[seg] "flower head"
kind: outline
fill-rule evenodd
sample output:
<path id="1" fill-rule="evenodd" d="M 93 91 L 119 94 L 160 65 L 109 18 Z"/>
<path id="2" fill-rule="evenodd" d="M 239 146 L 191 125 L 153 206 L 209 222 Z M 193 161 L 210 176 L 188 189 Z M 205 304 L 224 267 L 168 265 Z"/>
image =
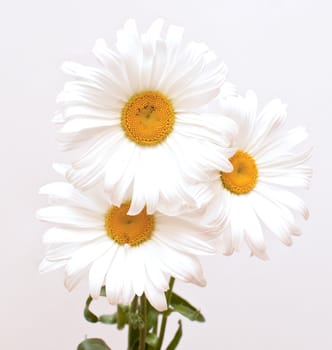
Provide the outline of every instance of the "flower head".
<path id="1" fill-rule="evenodd" d="M 212 186 L 217 194 L 213 205 L 226 207 L 229 222 L 229 226 L 222 236 L 224 254 L 231 254 L 234 250 L 238 250 L 242 242 L 246 242 L 253 254 L 263 259 L 267 259 L 264 230 L 272 231 L 285 245 L 292 245 L 292 235 L 300 235 L 300 229 L 296 221 L 297 216 L 301 215 L 306 219 L 309 214 L 304 202 L 295 194 L 290 191 L 299 188 L 305 188 L 309 186 L 312 170 L 305 163 L 310 158 L 311 150 L 297 151 L 296 147 L 308 138 L 304 128 L 300 127 L 286 132 L 283 127 L 286 117 L 286 106 L 276 99 L 267 104 L 263 110 L 257 115 L 257 98 L 253 91 L 249 91 L 245 97 L 230 97 L 222 101 L 223 114 L 229 116 L 239 124 L 239 131 L 235 154 L 229 159 L 234 168 L 232 172 L 221 171 L 219 178 L 215 180 Z"/>
<path id="2" fill-rule="evenodd" d="M 140 213 L 146 206 L 148 214 L 152 214 L 156 209 L 173 215 L 178 213 L 179 206 L 172 204 L 182 202 L 195 205 L 197 201 L 189 184 L 208 180 L 208 171 L 216 168 L 229 172 L 232 168 L 228 160 L 233 151 L 230 147 L 236 128 L 235 124 L 227 118 L 200 111 L 200 107 L 205 106 L 218 95 L 225 79 L 226 68 L 204 44 L 182 42 L 183 29 L 173 25 L 168 28 L 165 39 L 161 34 L 163 27 L 163 20 L 156 20 L 145 34 L 140 35 L 133 20 L 128 20 L 123 29 L 118 31 L 115 50 L 109 49 L 101 38 L 96 43 L 93 52 L 102 65 L 99 69 L 74 63 L 64 63 L 63 70 L 75 78 L 66 84 L 58 99 L 63 109 L 53 120 L 59 125 L 58 140 L 64 149 L 78 148 L 84 143 L 88 142 L 88 149 L 80 159 L 72 163 L 71 168 L 67 172 L 66 177 L 76 188 L 87 189 L 101 181 L 113 204 L 120 206 L 127 197 L 131 198 L 129 213 L 133 215 Z"/>
<path id="3" fill-rule="evenodd" d="M 157 212 L 151 215 L 144 209 L 136 215 L 127 215 L 130 204 L 129 200 L 119 206 L 113 205 L 98 186 L 84 194 L 65 181 L 42 186 L 41 193 L 49 195 L 51 206 L 38 210 L 38 218 L 55 225 L 44 234 L 44 242 L 47 248 L 46 255 L 39 268 L 43 272 L 65 267 L 65 285 L 70 291 L 85 275 L 89 276 L 90 295 L 97 299 L 104 284 L 107 297 L 111 304 L 129 304 L 135 295 L 141 296 L 144 292 L 149 301 L 156 309 L 161 311 L 167 308 L 164 292 L 168 289 L 168 281 L 171 276 L 186 282 L 191 282 L 201 286 L 206 285 L 197 255 L 215 253 L 214 243 L 215 232 L 201 223 L 201 218 L 197 213 L 190 216 L 173 217 Z"/>

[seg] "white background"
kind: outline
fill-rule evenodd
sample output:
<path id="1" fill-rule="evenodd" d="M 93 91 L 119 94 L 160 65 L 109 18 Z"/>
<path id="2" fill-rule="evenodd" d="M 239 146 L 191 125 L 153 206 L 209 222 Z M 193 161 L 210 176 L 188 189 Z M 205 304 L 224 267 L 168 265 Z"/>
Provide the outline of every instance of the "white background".
<path id="1" fill-rule="evenodd" d="M 184 322 L 184 337 L 179 349 L 254 350 L 328 350 L 332 348 L 332 282 L 330 213 L 332 192 L 331 179 L 332 58 L 331 43 L 332 22 L 331 17 L 332 8 L 330 0 L 227 0 L 202 0 L 198 1 L 180 0 L 97 1 L 67 0 L 47 1 L 43 0 L 7 1 L 1 0 L 0 7 L 0 150 L 1 168 L 0 195 L 1 213 L 0 276 L 0 345 L 2 349 L 74 350 L 85 334 L 104 337 L 114 350 L 125 349 L 125 332 L 120 333 L 114 327 L 88 324 L 81 315 L 87 291 L 86 282 L 70 295 L 63 287 L 62 271 L 40 276 L 36 268 L 43 255 L 41 236 L 46 227 L 34 219 L 36 209 L 46 204 L 46 200 L 37 194 L 39 186 L 57 178 L 51 169 L 51 162 L 65 160 L 72 156 L 57 151 L 51 119 L 56 108 L 55 99 L 66 78 L 60 71 L 61 61 L 95 62 L 90 52 L 96 38 L 103 37 L 110 43 L 114 42 L 116 29 L 122 26 L 126 18 L 135 16 L 141 29 L 146 29 L 154 18 L 163 17 L 167 22 L 185 26 L 186 39 L 205 42 L 227 63 L 230 72 L 229 80 L 237 84 L 242 92 L 252 87 L 257 93 L 261 107 L 273 97 L 279 97 L 288 104 L 289 126 L 306 125 L 315 149 L 312 161 L 314 176 L 312 187 L 304 196 L 311 210 L 311 219 L 303 225 L 304 235 L 297 239 L 292 248 L 285 247 L 275 239 L 269 240 L 271 261 L 263 262 L 251 257 L 245 252 L 229 257 L 204 258 L 203 263 L 208 283 L 205 289 L 176 283 L 176 289 L 201 308 L 207 319 L 205 324 Z M 106 305 L 98 307 L 106 312 L 113 310 Z M 170 329 L 175 330 L 176 321 L 175 317 Z"/>

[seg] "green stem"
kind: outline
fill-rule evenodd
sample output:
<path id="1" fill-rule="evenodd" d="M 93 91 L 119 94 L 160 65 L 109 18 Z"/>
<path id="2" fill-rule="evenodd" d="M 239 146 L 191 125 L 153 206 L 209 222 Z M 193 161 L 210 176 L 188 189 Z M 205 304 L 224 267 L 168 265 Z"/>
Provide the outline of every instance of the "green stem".
<path id="1" fill-rule="evenodd" d="M 128 337 L 128 349 L 131 349 L 132 345 L 133 338 L 132 340 L 133 333 L 133 327 L 129 322 Z M 136 312 L 138 300 L 137 296 L 135 296 L 135 297 L 131 304 L 130 308 L 130 312 L 131 314 L 135 314 Z"/>
<path id="2" fill-rule="evenodd" d="M 144 327 L 140 330 L 139 349 L 140 350 L 145 350 L 146 339 L 146 335 L 147 317 L 147 310 L 146 297 L 144 293 L 140 298 L 140 312 L 144 323 Z"/>
<path id="3" fill-rule="evenodd" d="M 158 317 L 157 317 L 152 329 L 152 332 L 157 335 L 158 331 Z"/>
<path id="4" fill-rule="evenodd" d="M 167 323 L 167 319 L 169 315 L 168 310 L 167 310 L 163 312 L 159 338 L 158 344 L 156 350 L 161 350 L 161 348 L 164 338 Z M 169 289 L 166 294 L 167 306 L 168 308 L 169 306 L 172 294 L 172 292 L 175 280 L 172 276 L 170 279 L 169 285 Z"/>

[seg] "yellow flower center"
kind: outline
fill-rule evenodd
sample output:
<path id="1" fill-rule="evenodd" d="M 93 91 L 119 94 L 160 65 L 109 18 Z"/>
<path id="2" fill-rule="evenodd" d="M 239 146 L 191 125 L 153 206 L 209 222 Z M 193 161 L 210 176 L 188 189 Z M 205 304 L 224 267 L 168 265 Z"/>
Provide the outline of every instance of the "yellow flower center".
<path id="1" fill-rule="evenodd" d="M 258 171 L 256 163 L 253 157 L 249 154 L 243 151 L 239 150 L 229 159 L 233 166 L 233 172 L 227 173 L 221 172 L 221 180 L 225 188 L 231 192 L 235 194 L 245 194 L 253 190 L 256 185 L 258 176 Z"/>
<path id="2" fill-rule="evenodd" d="M 105 216 L 105 228 L 108 236 L 119 244 L 121 245 L 128 244 L 132 246 L 136 246 L 150 239 L 154 230 L 154 215 L 148 215 L 145 208 L 137 215 L 131 216 L 127 214 L 130 206 L 130 202 L 126 202 L 119 207 L 113 206 L 108 211 Z"/>
<path id="3" fill-rule="evenodd" d="M 155 145 L 165 140 L 172 131 L 175 120 L 175 112 L 171 101 L 164 95 L 157 91 L 145 91 L 140 93 L 133 95 L 125 105 L 121 114 L 121 125 L 127 137 L 133 141 L 140 145 L 147 146 Z"/>

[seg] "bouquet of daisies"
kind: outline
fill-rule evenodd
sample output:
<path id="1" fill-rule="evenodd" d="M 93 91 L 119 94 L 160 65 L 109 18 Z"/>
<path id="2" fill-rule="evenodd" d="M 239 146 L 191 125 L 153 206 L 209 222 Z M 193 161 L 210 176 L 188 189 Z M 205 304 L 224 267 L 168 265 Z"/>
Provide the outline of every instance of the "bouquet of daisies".
<path id="1" fill-rule="evenodd" d="M 256 93 L 249 91 L 241 97 L 233 85 L 226 81 L 227 68 L 205 44 L 183 41 L 183 28 L 172 25 L 165 29 L 163 20 L 156 20 L 146 32 L 140 35 L 134 20 L 128 20 L 117 33 L 116 45 L 111 50 L 102 39 L 97 40 L 93 52 L 101 64 L 97 68 L 70 62 L 63 64 L 63 70 L 72 77 L 65 85 L 58 98 L 59 110 L 54 119 L 59 145 L 64 150 L 80 149 L 83 155 L 69 164 L 56 164 L 54 168 L 62 180 L 41 187 L 40 193 L 48 195 L 50 206 L 38 210 L 38 218 L 53 225 L 44 235 L 46 254 L 39 267 L 42 272 L 65 268 L 65 287 L 71 291 L 84 277 L 89 279 L 89 294 L 84 311 L 87 321 L 114 324 L 120 329 L 126 328 L 128 332 L 127 348 L 131 350 L 162 349 L 168 317 L 175 312 L 193 321 L 205 321 L 201 312 L 172 289 L 176 279 L 202 286 L 206 284 L 198 256 L 224 253 L 229 255 L 246 245 L 252 254 L 262 259 L 268 258 L 264 235 L 265 231 L 272 231 L 285 245 L 292 245 L 292 235 L 299 235 L 298 215 L 308 218 L 308 211 L 303 201 L 290 190 L 309 187 L 312 169 L 305 164 L 311 153 L 311 149 L 299 150 L 299 146 L 308 138 L 304 127 L 285 131 L 286 106 L 276 98 L 258 111 Z M 117 307 L 115 313 L 98 316 L 91 311 L 90 302 L 101 297 Z M 78 345 L 78 350 L 101 350 L 110 348 L 102 339 L 90 338 Z M 171 350 L 176 348 L 183 333 L 180 320 L 178 330 L 165 349 Z"/>

